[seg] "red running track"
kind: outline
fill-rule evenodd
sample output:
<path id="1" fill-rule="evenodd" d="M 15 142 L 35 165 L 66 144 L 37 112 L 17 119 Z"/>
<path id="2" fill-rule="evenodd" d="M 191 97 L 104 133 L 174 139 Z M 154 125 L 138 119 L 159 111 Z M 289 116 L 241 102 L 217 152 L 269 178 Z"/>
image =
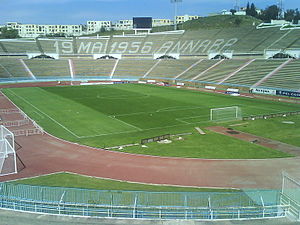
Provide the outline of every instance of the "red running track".
<path id="1" fill-rule="evenodd" d="M 212 160 L 198 159 L 168 158 L 129 154 L 109 151 L 82 146 L 64 141 L 46 134 L 26 137 L 25 136 L 17 137 L 16 140 L 23 148 L 17 153 L 27 167 L 18 173 L 18 174 L 2 177 L 0 179 L 2 181 L 35 176 L 63 171 L 77 173 L 85 175 L 144 183 L 163 184 L 187 186 L 210 187 L 245 188 L 274 188 L 278 189 L 281 185 L 281 172 L 285 171 L 297 177 L 300 177 L 300 157 L 281 159 L 253 160 Z M 3 103 L 4 97 L 1 97 L 1 108 L 12 108 L 11 102 Z"/>
<path id="2" fill-rule="evenodd" d="M 17 174 L 3 177 L 0 178 L 1 181 L 34 176 L 62 171 L 66 171 L 91 176 L 146 183 L 165 184 L 188 186 L 211 187 L 246 188 L 280 188 L 281 182 L 281 173 L 283 170 L 296 175 L 300 175 L 300 158 L 273 159 L 261 160 L 214 160 L 196 159 L 168 158 L 129 154 L 97 149 L 70 143 L 45 134 L 26 137 L 17 137 L 16 141 L 23 147 L 18 153 L 20 157 L 27 167 Z"/>

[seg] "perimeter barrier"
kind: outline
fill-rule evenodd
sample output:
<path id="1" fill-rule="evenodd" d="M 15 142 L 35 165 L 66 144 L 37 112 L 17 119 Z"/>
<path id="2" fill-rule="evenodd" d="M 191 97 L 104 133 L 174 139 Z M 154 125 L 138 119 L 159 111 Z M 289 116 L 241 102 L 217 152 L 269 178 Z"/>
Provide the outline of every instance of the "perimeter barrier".
<path id="1" fill-rule="evenodd" d="M 20 184 L 8 183 L 0 183 L 0 208 L 7 209 L 39 213 L 64 215 L 75 216 L 119 218 L 167 219 L 217 220 L 225 219 L 234 220 L 258 218 L 272 218 L 285 217 L 290 206 L 280 204 L 280 191 L 270 190 L 255 190 L 240 192 L 153 192 L 131 191 L 108 191 L 84 189 L 32 186 Z"/>
<path id="2" fill-rule="evenodd" d="M 245 116 L 241 119 L 244 120 L 249 120 L 262 119 L 266 119 L 280 117 L 284 117 L 296 115 L 300 115 L 300 111 L 294 111 L 290 112 L 284 112 L 274 113 L 259 115 L 255 115 Z"/>

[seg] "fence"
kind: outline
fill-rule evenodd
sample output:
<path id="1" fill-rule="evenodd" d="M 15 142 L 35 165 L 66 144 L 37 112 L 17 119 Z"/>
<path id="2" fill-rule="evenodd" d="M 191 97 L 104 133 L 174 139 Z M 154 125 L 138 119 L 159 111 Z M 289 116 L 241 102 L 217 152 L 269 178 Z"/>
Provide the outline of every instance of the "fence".
<path id="1" fill-rule="evenodd" d="M 246 116 L 241 119 L 245 120 L 249 120 L 262 119 L 274 118 L 279 117 L 285 117 L 295 115 L 300 115 L 300 111 L 295 111 L 291 112 L 285 112 L 275 113 L 260 115 L 256 115 Z"/>
<path id="2" fill-rule="evenodd" d="M 42 130 L 38 128 L 34 128 L 32 129 L 28 129 L 14 130 L 12 131 L 15 137 L 20 136 L 27 136 L 41 134 L 45 133 L 42 131 L 44 130 Z"/>
<path id="3" fill-rule="evenodd" d="M 279 205 L 280 191 L 259 191 L 220 193 L 186 192 L 188 193 L 174 192 L 155 192 L 105 191 L 84 189 L 64 188 L 56 188 L 7 183 L 0 183 L 0 207 L 2 208 L 40 213 L 77 216 L 109 217 L 126 218 L 170 219 L 186 219 L 209 220 L 228 219 L 232 220 L 236 219 L 265 218 L 285 217 L 288 209 L 288 205 Z"/>
<path id="4" fill-rule="evenodd" d="M 27 125 L 31 122 L 27 119 L 22 120 L 8 121 L 6 121 L 0 122 L 0 124 L 6 127 L 13 127 L 18 126 Z"/>
<path id="5" fill-rule="evenodd" d="M 300 221 L 300 182 L 293 178 L 289 175 L 287 173 L 283 172 L 282 177 L 283 181 L 282 182 L 282 188 L 281 203 L 284 204 L 288 204 L 290 207 L 289 211 L 289 215 L 295 218 L 299 221 Z"/>
<path id="6" fill-rule="evenodd" d="M 11 108 L 7 109 L 0 109 L 0 113 L 5 114 L 6 114 L 20 113 L 20 110 L 16 108 Z"/>

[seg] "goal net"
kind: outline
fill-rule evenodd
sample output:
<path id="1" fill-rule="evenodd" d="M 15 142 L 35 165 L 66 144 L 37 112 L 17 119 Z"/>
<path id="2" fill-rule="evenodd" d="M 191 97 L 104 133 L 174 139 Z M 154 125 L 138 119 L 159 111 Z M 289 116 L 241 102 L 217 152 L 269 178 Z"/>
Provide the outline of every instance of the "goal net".
<path id="1" fill-rule="evenodd" d="M 8 129 L 1 125 L 0 128 L 0 176 L 8 175 L 10 174 L 17 173 L 17 168 L 16 155 L 14 143 L 14 137 L 13 133 L 8 130 Z"/>
<path id="2" fill-rule="evenodd" d="M 222 121 L 229 121 L 238 120 L 242 119 L 241 111 L 240 107 L 236 106 L 230 106 L 232 107 L 215 108 L 211 109 L 210 112 L 210 120 L 213 121 L 217 122 Z"/>

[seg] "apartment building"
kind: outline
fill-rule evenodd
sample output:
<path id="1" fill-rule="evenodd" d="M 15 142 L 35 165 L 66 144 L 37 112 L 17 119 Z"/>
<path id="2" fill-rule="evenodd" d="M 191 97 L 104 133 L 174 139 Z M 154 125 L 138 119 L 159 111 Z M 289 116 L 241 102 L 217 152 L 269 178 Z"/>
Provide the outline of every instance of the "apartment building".
<path id="1" fill-rule="evenodd" d="M 200 18 L 200 16 L 194 15 L 193 16 L 189 15 L 184 15 L 182 16 L 176 16 L 176 23 L 179 24 L 187 21 L 196 19 Z"/>
<path id="2" fill-rule="evenodd" d="M 85 34 L 89 34 L 99 32 L 103 27 L 107 30 L 115 29 L 118 30 L 133 30 L 133 20 L 119 20 L 114 24 L 110 21 L 87 21 L 87 25 L 71 25 L 49 25 L 27 24 L 23 24 L 16 22 L 7 22 L 6 27 L 9 29 L 13 29 L 17 30 L 20 37 L 29 38 L 35 38 L 41 36 L 59 34 L 63 34 L 66 36 L 79 36 Z M 152 26 L 155 27 L 169 25 L 175 24 L 173 20 L 167 19 L 152 19 Z M 176 18 L 177 24 L 185 22 L 189 20 L 197 19 L 200 17 L 198 16 L 183 15 L 185 16 L 177 16 Z"/>
<path id="3" fill-rule="evenodd" d="M 9 29 L 13 29 L 17 30 L 20 37 L 33 38 L 46 35 L 63 34 L 67 36 L 78 36 L 82 35 L 83 31 L 83 26 L 81 25 L 47 25 L 27 24 L 22 24 L 15 22 L 8 22 L 6 26 Z"/>
<path id="4" fill-rule="evenodd" d="M 173 21 L 169 19 L 153 19 L 152 22 L 152 27 L 164 26 L 168 25 L 172 25 L 173 23 Z"/>
<path id="5" fill-rule="evenodd" d="M 119 22 L 118 20 L 114 26 L 114 29 L 119 30 L 132 30 L 133 28 L 133 20 L 119 20 Z"/>
<path id="6" fill-rule="evenodd" d="M 106 30 L 111 30 L 112 26 L 112 22 L 110 21 L 87 21 L 87 33 L 92 33 L 99 32 L 103 27 Z"/>

